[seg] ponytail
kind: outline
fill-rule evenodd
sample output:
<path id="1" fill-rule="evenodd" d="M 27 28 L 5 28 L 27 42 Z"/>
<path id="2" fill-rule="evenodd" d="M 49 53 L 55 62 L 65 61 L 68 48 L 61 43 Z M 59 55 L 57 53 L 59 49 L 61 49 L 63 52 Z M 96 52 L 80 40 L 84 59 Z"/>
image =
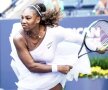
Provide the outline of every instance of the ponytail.
<path id="1" fill-rule="evenodd" d="M 47 10 L 42 16 L 42 18 L 40 24 L 43 25 L 51 27 L 58 26 L 60 18 L 61 18 L 61 15 L 60 10 L 58 11 L 55 9 L 51 10 Z"/>

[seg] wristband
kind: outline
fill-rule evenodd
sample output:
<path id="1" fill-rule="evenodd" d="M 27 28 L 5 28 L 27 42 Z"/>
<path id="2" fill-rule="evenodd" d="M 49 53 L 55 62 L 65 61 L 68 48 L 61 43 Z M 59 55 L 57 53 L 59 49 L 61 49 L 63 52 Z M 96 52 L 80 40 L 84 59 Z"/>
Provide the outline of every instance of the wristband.
<path id="1" fill-rule="evenodd" d="M 57 66 L 58 65 L 52 65 L 52 72 L 57 72 L 58 71 Z"/>

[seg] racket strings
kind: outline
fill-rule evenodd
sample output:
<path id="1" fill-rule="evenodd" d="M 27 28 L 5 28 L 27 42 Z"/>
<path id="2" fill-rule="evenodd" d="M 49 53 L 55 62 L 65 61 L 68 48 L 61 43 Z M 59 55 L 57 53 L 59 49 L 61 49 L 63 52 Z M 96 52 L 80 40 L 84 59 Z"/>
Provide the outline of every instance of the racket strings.
<path id="1" fill-rule="evenodd" d="M 101 37 L 100 35 L 102 45 L 104 45 L 108 44 L 108 35 L 105 33 L 101 33 Z"/>
<path id="2" fill-rule="evenodd" d="M 99 27 L 104 33 L 108 35 L 108 22 L 101 20 L 102 21 L 98 21 L 96 24 L 95 23 L 93 27 L 98 28 Z"/>
<path id="3" fill-rule="evenodd" d="M 97 29 L 98 28 L 100 28 L 100 41 L 102 45 L 108 45 L 108 22 L 103 20 L 101 20 L 97 22 L 92 26 Z"/>
<path id="4" fill-rule="evenodd" d="M 107 45 L 108 43 L 108 39 L 107 38 L 100 43 L 103 45 Z"/>
<path id="5" fill-rule="evenodd" d="M 78 58 L 79 58 L 86 54 L 93 52 L 97 52 L 95 49 L 96 47 L 100 46 L 104 46 L 108 48 L 108 21 L 104 20 L 98 20 L 96 21 L 95 21 L 89 25 L 88 29 L 87 30 L 82 44 L 78 54 Z M 85 46 L 88 51 L 86 53 L 80 54 L 81 51 L 84 46 Z M 91 42 L 92 43 L 87 43 L 87 42 Z M 94 45 L 94 48 L 93 47 L 92 45 Z"/>

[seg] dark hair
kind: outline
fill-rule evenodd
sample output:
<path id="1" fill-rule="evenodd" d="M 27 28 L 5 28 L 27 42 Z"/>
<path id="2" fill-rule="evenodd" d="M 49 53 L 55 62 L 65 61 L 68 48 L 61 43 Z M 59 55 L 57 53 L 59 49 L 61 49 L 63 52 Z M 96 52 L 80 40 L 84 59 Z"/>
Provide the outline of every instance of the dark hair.
<path id="1" fill-rule="evenodd" d="M 53 27 L 58 25 L 59 21 L 59 20 L 61 16 L 60 9 L 58 12 L 56 9 L 50 10 L 51 9 L 47 10 L 46 9 L 46 8 L 44 4 L 42 3 L 37 3 L 34 5 L 30 5 L 30 8 L 35 10 L 37 14 L 38 15 L 42 18 L 41 19 L 40 23 L 41 25 Z"/>

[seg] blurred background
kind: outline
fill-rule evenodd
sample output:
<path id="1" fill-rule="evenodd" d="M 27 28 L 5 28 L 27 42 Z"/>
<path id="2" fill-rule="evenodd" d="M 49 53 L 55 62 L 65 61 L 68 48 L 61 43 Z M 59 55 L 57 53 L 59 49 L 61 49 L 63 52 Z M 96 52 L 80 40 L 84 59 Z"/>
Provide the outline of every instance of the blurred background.
<path id="1" fill-rule="evenodd" d="M 99 1 L 104 1 L 104 2 L 106 1 L 108 3 L 108 2 L 108 0 L 63 0 L 58 0 L 59 6 L 60 6 L 64 13 L 64 16 L 67 17 L 71 17 L 75 16 L 73 17 L 84 16 L 90 16 L 97 15 L 96 12 L 95 8 Z M 38 4 L 38 2 L 42 2 L 46 4 L 47 5 L 49 5 L 51 1 L 52 4 L 54 2 L 52 1 L 57 1 L 57 0 L 0 0 L 0 18 L 19 18 L 19 17 L 21 13 L 25 7 L 31 4 L 33 4 L 37 2 Z M 108 4 L 107 4 L 103 9 L 105 9 L 105 8 L 106 6 L 107 12 L 108 10 Z"/>
<path id="2" fill-rule="evenodd" d="M 60 25 L 64 26 L 65 27 L 75 28 L 76 30 L 83 31 L 85 27 L 86 27 L 95 20 L 100 19 L 104 19 L 108 20 L 108 0 L 0 0 L 0 90 L 17 90 L 16 88 L 15 82 L 17 82 L 17 79 L 10 65 L 12 59 L 10 55 L 11 51 L 10 45 L 9 38 L 12 28 L 13 24 L 19 22 L 20 18 L 20 16 L 24 8 L 32 4 L 38 3 L 41 2 L 45 4 L 48 10 L 48 8 L 54 9 L 52 8 L 56 7 L 56 9 L 60 8 L 64 16 L 62 21 L 60 21 Z M 91 66 L 93 67 L 92 75 L 84 75 L 80 74 L 80 78 L 78 82 L 75 81 L 69 82 L 68 81 L 64 90 L 108 90 L 108 53 L 104 55 L 97 55 L 96 53 L 92 53 L 93 58 L 90 58 L 91 62 Z M 90 77 L 91 79 L 88 78 Z"/>

